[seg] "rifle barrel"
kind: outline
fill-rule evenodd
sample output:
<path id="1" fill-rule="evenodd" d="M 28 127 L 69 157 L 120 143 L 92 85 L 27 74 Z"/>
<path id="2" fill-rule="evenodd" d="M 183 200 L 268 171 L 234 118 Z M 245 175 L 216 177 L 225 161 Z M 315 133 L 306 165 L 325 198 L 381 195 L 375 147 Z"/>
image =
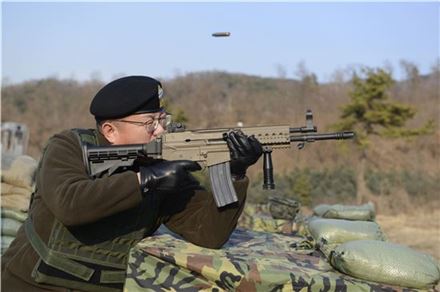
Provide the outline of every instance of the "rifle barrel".
<path id="1" fill-rule="evenodd" d="M 333 140 L 350 139 L 354 138 L 355 134 L 354 132 L 350 131 L 346 131 L 342 132 L 329 133 L 319 134 L 310 134 L 298 136 L 291 136 L 290 139 L 291 142 L 312 142 L 318 140 Z"/>

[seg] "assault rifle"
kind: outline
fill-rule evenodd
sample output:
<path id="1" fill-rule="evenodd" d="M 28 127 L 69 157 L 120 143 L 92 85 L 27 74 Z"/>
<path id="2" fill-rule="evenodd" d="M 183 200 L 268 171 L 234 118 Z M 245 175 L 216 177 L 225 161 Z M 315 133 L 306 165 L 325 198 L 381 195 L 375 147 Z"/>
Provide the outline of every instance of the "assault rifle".
<path id="1" fill-rule="evenodd" d="M 229 164 L 230 158 L 230 152 L 225 137 L 227 133 L 233 130 L 239 130 L 248 136 L 254 135 L 263 146 L 263 157 L 264 189 L 274 189 L 273 168 L 271 154 L 272 150 L 288 148 L 294 143 L 298 141 L 297 148 L 302 149 L 306 143 L 323 140 L 351 139 L 356 135 L 352 131 L 316 134 L 317 129 L 313 124 L 313 114 L 309 109 L 306 113 L 306 126 L 296 128 L 285 125 L 226 128 L 193 130 L 186 130 L 182 124 L 178 123 L 172 124 L 162 136 L 147 144 L 139 144 L 108 146 L 94 146 L 84 143 L 83 151 L 88 173 L 93 177 L 106 172 L 110 175 L 115 171 L 121 168 L 127 168 L 133 165 L 136 159 L 147 156 L 154 159 L 177 160 L 190 160 L 198 162 L 203 167 L 208 167 L 211 185 L 217 206 L 222 207 L 238 200 L 232 182 Z"/>

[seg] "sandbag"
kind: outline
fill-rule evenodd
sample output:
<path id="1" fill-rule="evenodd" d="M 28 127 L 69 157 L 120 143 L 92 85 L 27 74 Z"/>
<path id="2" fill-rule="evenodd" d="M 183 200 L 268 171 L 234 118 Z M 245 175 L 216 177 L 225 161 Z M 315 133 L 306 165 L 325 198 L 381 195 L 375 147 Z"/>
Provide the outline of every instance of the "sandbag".
<path id="1" fill-rule="evenodd" d="M 10 236 L 4 235 L 6 236 L 1 236 L 1 240 L 2 248 L 4 248 L 5 246 L 5 248 L 9 247 L 9 246 L 15 238 L 16 237 Z"/>
<path id="2" fill-rule="evenodd" d="M 9 169 L 11 166 L 12 162 L 16 159 L 18 155 L 14 154 L 11 154 L 6 152 L 2 152 L 1 155 L 1 169 L 4 170 Z"/>
<path id="3" fill-rule="evenodd" d="M 27 213 L 25 212 L 18 211 L 13 209 L 10 209 L 3 207 L 1 209 L 1 217 L 4 218 L 10 218 L 20 222 L 24 222 L 25 221 L 27 217 Z"/>
<path id="4" fill-rule="evenodd" d="M 10 245 L 15 238 L 16 237 L 11 236 L 3 235 L 1 237 L 1 252 L 2 256 L 3 254 Z"/>
<path id="5" fill-rule="evenodd" d="M 9 246 L 14 239 L 16 235 L 18 230 L 26 219 L 27 217 L 27 213 L 12 209 L 9 209 L 2 206 L 1 211 L 1 254 L 3 254 Z M 2 197 L 2 205 L 4 203 Z"/>
<path id="6" fill-rule="evenodd" d="M 385 236 L 377 223 L 369 221 L 354 221 L 338 219 L 312 218 L 314 219 L 309 220 L 307 227 L 310 234 L 317 243 L 332 244 L 340 244 L 349 241 L 362 239 L 385 240 Z"/>
<path id="7" fill-rule="evenodd" d="M 31 157 L 26 155 L 21 155 L 16 158 L 12 163 L 9 169 L 2 171 L 2 181 L 15 186 L 31 189 L 34 179 L 35 172 L 37 167 L 37 161 Z"/>
<path id="8" fill-rule="evenodd" d="M 30 196 L 30 195 L 32 192 L 30 188 L 28 187 L 21 187 L 17 186 L 2 182 L 1 185 L 1 195 L 4 196 L 11 195 L 15 195 Z"/>
<path id="9" fill-rule="evenodd" d="M 343 205 L 337 204 L 333 205 L 321 204 L 317 206 L 313 209 L 314 214 L 319 217 L 335 219 L 357 220 L 364 221 L 373 221 L 375 218 L 375 209 L 373 204 L 371 202 L 361 205 Z"/>
<path id="10" fill-rule="evenodd" d="M 414 250 L 408 247 L 388 242 L 369 240 L 358 240 L 342 244 L 335 248 L 330 257 L 330 262 L 334 268 L 344 273 L 357 278 L 388 284 L 414 288 L 431 288 L 440 281 L 440 270 L 439 263 L 431 256 Z"/>
<path id="11" fill-rule="evenodd" d="M 8 208 L 9 209 L 13 209 L 21 211 L 27 211 L 29 207 L 30 199 L 30 192 L 29 195 L 24 196 L 24 195 L 13 194 L 11 195 L 6 195 L 2 194 L 1 201 L 2 207 Z"/>
<path id="12" fill-rule="evenodd" d="M 1 223 L 1 233 L 2 237 L 4 235 L 15 237 L 19 228 L 21 227 L 22 223 L 22 222 L 9 218 L 2 218 Z"/>

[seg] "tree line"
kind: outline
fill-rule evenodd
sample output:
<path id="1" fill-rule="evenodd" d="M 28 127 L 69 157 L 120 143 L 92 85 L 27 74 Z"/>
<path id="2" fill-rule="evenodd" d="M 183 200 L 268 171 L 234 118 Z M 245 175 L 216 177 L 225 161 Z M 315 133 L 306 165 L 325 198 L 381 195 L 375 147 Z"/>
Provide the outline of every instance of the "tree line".
<path id="1" fill-rule="evenodd" d="M 319 172 L 335 171 L 350 180 L 348 173 L 352 170 L 359 175 L 356 165 L 363 165 L 363 185 L 368 191 L 368 184 L 372 185 L 371 173 L 403 172 L 422 174 L 437 179 L 440 172 L 438 161 L 439 122 L 438 108 L 439 100 L 438 87 L 440 74 L 437 66 L 429 75 L 421 75 L 414 64 L 408 62 L 403 64 L 407 70 L 406 79 L 398 82 L 393 79 L 392 71 L 386 68 L 364 68 L 352 71 L 349 78 L 335 78 L 333 82 L 320 84 L 315 75 L 302 68 L 299 79 L 270 78 L 214 71 L 192 73 L 166 80 L 161 80 L 164 86 L 166 102 L 172 113 L 187 124 L 187 128 L 201 128 L 235 126 L 239 122 L 246 126 L 259 125 L 288 124 L 292 126 L 303 126 L 305 122 L 304 114 L 307 109 L 313 109 L 315 123 L 320 131 L 354 128 L 359 134 L 359 143 L 335 142 L 321 142 L 308 145 L 301 151 L 294 149 L 273 153 L 276 176 L 296 177 L 296 185 L 306 187 L 290 187 L 292 195 L 307 192 L 307 175 L 297 172 L 313 169 L 314 177 L 308 176 L 316 183 Z M 2 122 L 11 121 L 25 123 L 30 129 L 29 155 L 38 158 L 45 143 L 50 136 L 66 128 L 85 127 L 94 127 L 94 121 L 88 110 L 89 104 L 94 95 L 104 84 L 98 80 L 83 82 L 50 78 L 2 86 Z M 251 168 L 250 175 L 256 178 L 261 171 L 261 165 Z M 367 148 L 357 147 L 366 141 L 371 145 Z M 356 189 L 360 186 L 358 177 L 355 181 Z M 376 132 L 381 127 L 387 134 Z M 370 114 L 364 114 L 368 109 Z"/>

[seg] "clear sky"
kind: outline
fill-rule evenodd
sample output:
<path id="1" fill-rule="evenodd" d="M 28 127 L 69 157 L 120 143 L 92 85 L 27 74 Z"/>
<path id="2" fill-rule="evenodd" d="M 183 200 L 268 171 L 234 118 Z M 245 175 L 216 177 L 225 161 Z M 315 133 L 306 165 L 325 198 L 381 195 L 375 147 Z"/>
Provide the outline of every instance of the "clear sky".
<path id="1" fill-rule="evenodd" d="M 272 3 L 251 2 L 233 3 L 229 2 L 163 3 L 142 2 L 132 3 L 103 2 L 49 3 L 2 2 L 2 78 L 8 82 L 17 83 L 25 80 L 52 77 L 86 80 L 94 77 L 106 81 L 121 75 L 141 74 L 162 78 L 168 78 L 194 71 L 217 70 L 270 77 L 278 77 L 280 65 L 285 69 L 287 78 L 295 78 L 298 62 L 304 62 L 308 70 L 317 74 L 319 81 L 326 82 L 335 70 L 344 69 L 351 65 L 382 66 L 387 62 L 393 66 L 396 78 L 400 77 L 399 60 L 404 59 L 418 65 L 421 73 L 428 73 L 439 56 L 439 2 L 383 3 L 379 2 L 361 3 L 300 3 L 296 2 Z M 211 34 L 220 31 L 232 32 L 230 38 L 213 38 Z"/>

